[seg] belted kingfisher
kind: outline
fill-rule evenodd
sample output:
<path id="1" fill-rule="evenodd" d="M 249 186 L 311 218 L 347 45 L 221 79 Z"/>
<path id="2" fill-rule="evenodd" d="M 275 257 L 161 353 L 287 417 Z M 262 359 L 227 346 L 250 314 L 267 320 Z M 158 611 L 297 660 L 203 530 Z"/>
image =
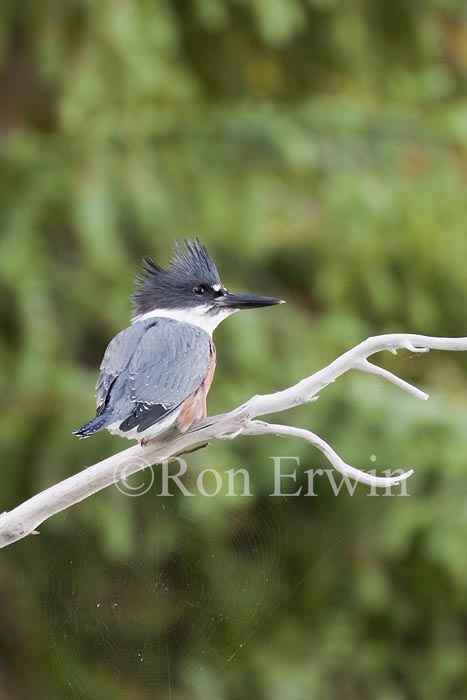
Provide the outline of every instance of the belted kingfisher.
<path id="1" fill-rule="evenodd" d="M 143 257 L 143 271 L 136 277 L 133 304 L 132 325 L 117 334 L 106 348 L 96 386 L 96 416 L 73 433 L 81 437 L 87 437 L 104 429 L 128 439 L 137 439 L 143 444 L 174 426 L 181 432 L 185 432 L 194 422 L 206 416 L 206 398 L 212 382 L 216 364 L 216 351 L 212 339 L 212 333 L 222 320 L 238 310 L 281 304 L 282 300 L 268 297 L 229 293 L 221 282 L 216 266 L 199 240 L 185 240 L 183 246 L 177 243 L 168 267 L 164 269 L 149 256 Z"/>

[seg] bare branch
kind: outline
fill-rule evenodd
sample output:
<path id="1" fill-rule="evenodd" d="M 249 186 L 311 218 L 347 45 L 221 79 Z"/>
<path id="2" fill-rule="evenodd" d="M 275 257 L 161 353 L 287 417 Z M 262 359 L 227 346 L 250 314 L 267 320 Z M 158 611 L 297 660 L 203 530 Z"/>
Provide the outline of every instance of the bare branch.
<path id="1" fill-rule="evenodd" d="M 274 434 L 279 436 L 300 438 L 305 440 L 320 450 L 335 469 L 345 475 L 359 482 L 367 484 L 373 487 L 382 487 L 386 488 L 400 483 L 412 475 L 413 470 L 409 470 L 403 473 L 393 477 L 379 477 L 372 474 L 355 468 L 345 462 L 333 449 L 330 445 L 317 435 L 305 429 L 275 424 L 271 424 L 261 421 L 251 421 L 246 427 L 242 434 L 247 435 L 255 435 Z"/>
<path id="2" fill-rule="evenodd" d="M 429 395 L 396 375 L 383 368 L 377 366 L 371 363 L 368 360 L 364 359 L 355 367 L 367 373 L 382 377 L 404 391 L 405 391 L 422 400 L 428 400 Z"/>
<path id="3" fill-rule="evenodd" d="M 467 351 L 467 338 L 441 338 L 410 334 L 388 334 L 369 338 L 343 354 L 327 366 L 291 387 L 272 394 L 254 396 L 246 403 L 228 413 L 206 418 L 184 434 L 173 431 L 166 434 L 163 441 L 152 441 L 143 447 L 136 445 L 93 465 L 36 495 L 12 510 L 0 515 L 0 547 L 4 547 L 34 532 L 39 525 L 53 515 L 79 502 L 112 484 L 150 466 L 158 464 L 211 439 L 232 439 L 242 435 L 276 434 L 303 439 L 318 448 L 338 471 L 359 481 L 375 486 L 388 486 L 406 479 L 412 472 L 408 471 L 400 476 L 391 478 L 377 477 L 357 469 L 344 462 L 322 438 L 305 429 L 271 424 L 253 420 L 257 417 L 282 411 L 316 400 L 318 392 L 350 370 L 355 369 L 377 375 L 387 380 L 418 398 L 427 399 L 427 394 L 391 373 L 368 362 L 368 357 L 384 350 L 396 353 L 398 349 L 405 349 L 411 352 L 426 352 L 431 349 L 455 351 Z"/>

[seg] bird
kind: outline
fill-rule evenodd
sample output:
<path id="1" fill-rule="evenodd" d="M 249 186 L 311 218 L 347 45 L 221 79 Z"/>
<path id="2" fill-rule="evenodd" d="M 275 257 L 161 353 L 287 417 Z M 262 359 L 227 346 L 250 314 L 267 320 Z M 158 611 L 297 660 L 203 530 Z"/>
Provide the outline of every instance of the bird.
<path id="1" fill-rule="evenodd" d="M 150 255 L 143 258 L 142 269 L 135 279 L 131 325 L 120 332 L 109 343 L 103 357 L 96 385 L 96 416 L 73 433 L 82 439 L 106 429 L 114 435 L 137 440 L 144 446 L 148 441 L 175 427 L 181 433 L 185 433 L 195 422 L 207 416 L 206 398 L 212 382 L 216 365 L 216 351 L 212 337 L 214 329 L 227 317 L 238 311 L 285 303 L 282 299 L 229 292 L 221 281 L 216 265 L 199 238 L 176 243 L 167 268 L 163 268 Z"/>

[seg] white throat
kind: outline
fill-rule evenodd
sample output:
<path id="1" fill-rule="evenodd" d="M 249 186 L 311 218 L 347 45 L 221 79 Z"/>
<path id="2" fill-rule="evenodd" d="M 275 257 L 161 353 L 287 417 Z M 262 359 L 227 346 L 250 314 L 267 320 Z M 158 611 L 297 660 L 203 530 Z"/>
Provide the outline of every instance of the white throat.
<path id="1" fill-rule="evenodd" d="M 223 320 L 237 311 L 239 309 L 222 309 L 212 314 L 205 306 L 198 306 L 187 309 L 172 309 L 168 310 L 158 309 L 142 314 L 134 318 L 132 323 L 151 318 L 160 317 L 170 318 L 181 322 L 188 323 L 199 327 L 211 336 L 214 330 Z"/>

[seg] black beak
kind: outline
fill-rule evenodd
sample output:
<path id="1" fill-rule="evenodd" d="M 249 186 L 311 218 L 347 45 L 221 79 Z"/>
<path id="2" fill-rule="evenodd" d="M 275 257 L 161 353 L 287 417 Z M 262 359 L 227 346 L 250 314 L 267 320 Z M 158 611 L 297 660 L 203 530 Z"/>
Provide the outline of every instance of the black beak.
<path id="1" fill-rule="evenodd" d="M 262 296 L 239 294 L 226 292 L 221 296 L 217 297 L 215 300 L 216 306 L 220 308 L 226 308 L 234 310 L 257 308 L 286 303 L 283 300 L 275 298 Z"/>

